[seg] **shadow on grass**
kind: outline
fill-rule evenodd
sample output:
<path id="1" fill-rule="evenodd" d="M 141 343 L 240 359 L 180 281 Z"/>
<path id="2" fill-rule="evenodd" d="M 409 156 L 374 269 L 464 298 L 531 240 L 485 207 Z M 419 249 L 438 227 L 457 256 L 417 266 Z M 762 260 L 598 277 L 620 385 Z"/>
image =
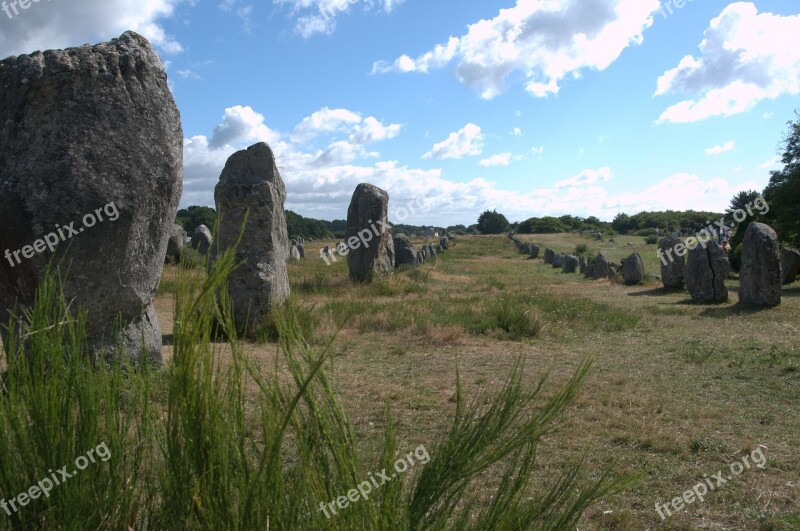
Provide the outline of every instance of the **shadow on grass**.
<path id="1" fill-rule="evenodd" d="M 672 295 L 683 292 L 681 289 L 671 289 L 660 287 L 662 288 L 655 288 L 642 291 L 630 292 L 626 294 L 629 296 L 634 297 L 657 296 L 661 296 Z"/>
<path id="2" fill-rule="evenodd" d="M 723 307 L 713 307 L 707 308 L 698 314 L 703 317 L 724 318 L 733 316 L 752 315 L 773 309 L 769 308 L 740 304 L 742 303 L 738 303 L 734 305 Z"/>

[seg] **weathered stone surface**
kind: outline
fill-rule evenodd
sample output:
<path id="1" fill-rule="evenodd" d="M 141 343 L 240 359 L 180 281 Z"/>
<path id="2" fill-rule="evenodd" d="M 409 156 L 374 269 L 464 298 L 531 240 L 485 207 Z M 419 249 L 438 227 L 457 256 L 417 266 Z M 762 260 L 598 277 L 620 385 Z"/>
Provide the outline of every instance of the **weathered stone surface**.
<path id="1" fill-rule="evenodd" d="M 544 252 L 544 263 L 547 264 L 552 264 L 555 257 L 555 253 L 552 249 L 546 248 Z"/>
<path id="2" fill-rule="evenodd" d="M 638 253 L 633 253 L 622 262 L 622 272 L 625 285 L 634 285 L 639 284 L 643 281 L 645 272 L 644 263 L 641 257 Z"/>
<path id="3" fill-rule="evenodd" d="M 582 256 L 583 257 L 579 257 L 579 271 L 582 275 L 586 273 L 586 270 L 588 266 L 588 260 L 587 258 Z"/>
<path id="4" fill-rule="evenodd" d="M 201 255 L 206 255 L 211 247 L 213 240 L 210 230 L 204 225 L 202 224 L 196 227 L 192 237 L 192 247 L 197 250 Z"/>
<path id="5" fill-rule="evenodd" d="M 168 87 L 163 64 L 146 39 L 130 31 L 115 40 L 93 46 L 39 52 L 0 60 L 0 247 L 15 252 L 61 230 L 65 235 L 62 241 L 17 262 L 0 258 L 0 321 L 5 324 L 16 303 L 20 312 L 30 308 L 48 262 L 61 265 L 63 291 L 73 310 L 83 307 L 87 311 L 86 328 L 88 346 L 97 356 L 110 356 L 116 344 L 124 347 L 129 357 L 161 361 L 162 335 L 151 301 L 157 290 L 181 192 L 183 139 L 179 112 Z M 73 222 L 77 233 L 70 236 L 66 228 Z"/>
<path id="6" fill-rule="evenodd" d="M 402 265 L 414 266 L 418 265 L 418 251 L 410 240 L 404 235 L 393 235 L 393 240 L 395 256 L 395 263 L 396 267 L 400 267 Z"/>
<path id="7" fill-rule="evenodd" d="M 533 259 L 539 258 L 538 257 L 540 252 L 540 248 L 539 246 L 535 244 L 531 244 L 530 246 L 529 257 Z"/>
<path id="8" fill-rule="evenodd" d="M 178 263 L 180 260 L 181 252 L 185 243 L 187 235 L 186 230 L 180 225 L 174 223 L 168 241 L 166 256 L 165 258 L 167 262 L 174 263 Z"/>
<path id="9" fill-rule="evenodd" d="M 793 249 L 781 249 L 781 256 L 782 280 L 783 284 L 790 284 L 796 281 L 797 278 L 800 274 L 800 252 Z"/>
<path id="10" fill-rule="evenodd" d="M 236 250 L 236 262 L 240 264 L 228 277 L 228 286 L 236 327 L 247 335 L 271 313 L 273 307 L 284 302 L 289 297 L 290 291 L 286 265 L 289 248 L 284 206 L 286 195 L 285 187 L 277 167 L 273 152 L 266 143 L 261 142 L 235 153 L 229 157 L 215 189 L 215 200 L 220 219 L 216 243 L 211 248 L 212 264 L 218 255 L 237 244 L 248 210 L 249 214 L 239 245 Z"/>
<path id="11" fill-rule="evenodd" d="M 428 253 L 429 257 L 436 257 L 437 255 L 437 251 L 435 247 L 431 244 L 428 244 Z"/>
<path id="12" fill-rule="evenodd" d="M 306 257 L 305 256 L 304 245 L 301 240 L 301 242 L 296 245 L 297 249 L 301 259 Z"/>
<path id="13" fill-rule="evenodd" d="M 714 241 L 709 241 L 706 248 L 702 245 L 698 245 L 693 249 L 689 250 L 687 263 L 685 271 L 685 282 L 687 290 L 695 302 L 706 304 L 727 302 L 728 298 L 728 290 L 724 283 L 725 279 L 730 272 L 730 264 L 726 255 L 719 245 Z"/>
<path id="14" fill-rule="evenodd" d="M 560 268 L 563 266 L 564 260 L 564 254 L 559 253 L 554 255 L 552 265 L 553 268 Z"/>
<path id="15" fill-rule="evenodd" d="M 297 246 L 298 245 L 292 245 L 289 253 L 289 257 L 292 261 L 299 262 L 301 258 L 299 250 Z"/>
<path id="16" fill-rule="evenodd" d="M 389 197 L 387 193 L 379 188 L 370 184 L 363 183 L 358 185 L 352 197 L 348 211 L 346 239 L 351 249 L 348 255 L 348 265 L 351 279 L 361 282 L 370 281 L 376 275 L 391 275 L 395 266 L 395 254 L 392 236 L 389 231 L 387 216 Z"/>
<path id="17" fill-rule="evenodd" d="M 609 265 L 608 261 L 603 252 L 598 252 L 598 253 L 594 262 L 593 275 L 593 279 L 604 279 L 608 278 L 610 274 Z"/>
<path id="18" fill-rule="evenodd" d="M 668 236 L 663 238 L 659 241 L 659 250 L 658 255 L 661 263 L 660 266 L 662 283 L 665 289 L 679 289 L 683 287 L 685 274 L 686 262 L 685 253 L 679 256 L 676 252 L 676 247 L 683 244 L 682 240 L 675 237 Z"/>
<path id="19" fill-rule="evenodd" d="M 565 255 L 563 260 L 562 273 L 576 273 L 578 269 L 579 265 L 579 260 L 577 256 L 571 255 Z"/>
<path id="20" fill-rule="evenodd" d="M 594 278 L 595 268 L 595 264 L 593 263 L 589 263 L 586 268 L 584 275 L 587 278 Z"/>
<path id="21" fill-rule="evenodd" d="M 449 246 L 449 239 L 446 235 L 440 239 L 440 245 L 443 250 L 447 250 Z"/>
<path id="22" fill-rule="evenodd" d="M 771 227 L 765 224 L 752 222 L 745 233 L 742 247 L 740 277 L 739 301 L 743 304 L 767 307 L 773 307 L 781 304 L 782 279 L 780 249 L 777 235 Z"/>

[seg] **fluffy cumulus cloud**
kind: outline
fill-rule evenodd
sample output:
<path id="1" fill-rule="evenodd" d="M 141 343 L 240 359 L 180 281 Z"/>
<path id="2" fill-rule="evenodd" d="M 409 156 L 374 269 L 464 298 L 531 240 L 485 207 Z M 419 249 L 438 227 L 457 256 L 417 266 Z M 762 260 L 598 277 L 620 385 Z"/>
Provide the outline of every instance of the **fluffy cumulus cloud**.
<path id="1" fill-rule="evenodd" d="M 423 155 L 423 159 L 458 159 L 468 156 L 473 156 L 480 155 L 483 149 L 484 137 L 480 127 L 472 123 L 469 123 L 460 130 L 452 133 L 443 141 L 435 144 L 431 150 Z"/>
<path id="2" fill-rule="evenodd" d="M 291 14 L 296 20 L 295 25 L 295 31 L 306 39 L 317 34 L 330 34 L 334 32 L 336 27 L 336 17 L 349 11 L 353 6 L 358 5 L 367 10 L 378 9 L 388 13 L 392 12 L 395 8 L 404 2 L 404 0 L 273 0 L 274 4 L 288 6 Z"/>
<path id="3" fill-rule="evenodd" d="M 628 47 L 642 42 L 644 30 L 653 24 L 653 14 L 659 10 L 659 0 L 517 0 L 515 7 L 502 9 L 495 18 L 477 22 L 469 26 L 466 35 L 454 37 L 415 58 L 404 54 L 392 62 L 381 61 L 374 64 L 373 73 L 400 72 L 427 72 L 456 61 L 455 73 L 461 82 L 477 90 L 484 99 L 494 98 L 504 90 L 509 79 L 524 78 L 526 90 L 533 96 L 542 97 L 559 92 L 561 82 L 568 77 L 579 77 L 583 69 L 605 70 Z"/>
<path id="4" fill-rule="evenodd" d="M 390 195 L 390 219 L 395 222 L 443 225 L 474 222 L 483 210 L 497 208 L 513 220 L 522 220 L 534 215 L 556 215 L 569 214 L 610 219 L 620 211 L 633 212 L 670 209 L 724 210 L 731 196 L 742 190 L 763 188 L 765 183 L 746 181 L 736 185 L 719 178 L 705 180 L 696 175 L 682 173 L 672 176 L 639 192 L 610 193 L 606 188 L 613 178 L 611 167 L 589 168 L 550 185 L 542 184 L 530 191 L 508 190 L 477 175 L 466 181 L 451 180 L 438 168 L 422 169 L 409 166 L 395 160 L 386 160 L 357 141 L 369 138 L 376 142 L 390 139 L 382 133 L 392 128 L 372 117 L 362 118 L 360 113 L 344 109 L 321 109 L 302 119 L 294 129 L 285 133 L 269 128 L 266 117 L 248 106 L 235 106 L 225 110 L 219 123 L 208 136 L 198 135 L 184 140 L 184 190 L 181 205 L 213 205 L 213 191 L 226 160 L 233 152 L 260 141 L 268 142 L 272 147 L 288 192 L 287 207 L 304 215 L 324 219 L 340 219 L 345 216 L 352 192 L 360 182 L 370 182 L 388 191 Z M 531 155 L 541 154 L 541 148 L 533 148 Z"/>
<path id="5" fill-rule="evenodd" d="M 28 9 L 21 9 L 16 2 L 16 15 L 10 1 L 5 2 L 8 12 L 0 11 L 0 58 L 40 50 L 78 46 L 88 42 L 96 42 L 117 37 L 127 30 L 133 30 L 143 35 L 164 53 L 170 54 L 182 52 L 183 46 L 166 33 L 159 22 L 173 15 L 176 7 L 182 0 L 98 0 L 30 2 Z"/>
<path id="6" fill-rule="evenodd" d="M 723 144 L 711 147 L 705 150 L 705 154 L 709 156 L 716 156 L 733 150 L 735 146 L 735 141 L 728 141 Z"/>
<path id="7" fill-rule="evenodd" d="M 687 123 L 700 121 L 714 116 L 728 116 L 750 110 L 762 100 L 773 99 L 785 94 L 794 95 L 800 93 L 800 47 L 792 45 L 800 31 L 800 15 L 784 16 L 760 12 L 752 2 L 737 2 L 729 5 L 710 24 L 700 45 L 700 56 L 685 56 L 676 67 L 664 73 L 658 80 L 655 94 L 659 96 L 672 93 L 691 93 L 693 98 L 681 101 L 667 108 L 657 122 Z"/>

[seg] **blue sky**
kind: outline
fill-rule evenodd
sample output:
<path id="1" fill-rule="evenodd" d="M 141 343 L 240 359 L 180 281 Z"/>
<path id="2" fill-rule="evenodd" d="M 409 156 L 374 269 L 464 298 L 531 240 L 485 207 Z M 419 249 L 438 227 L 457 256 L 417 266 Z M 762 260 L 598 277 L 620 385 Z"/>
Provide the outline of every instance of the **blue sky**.
<path id="1" fill-rule="evenodd" d="M 78 3 L 56 0 L 36 3 L 10 17 L 0 11 L 0 56 L 101 41 L 133 28 L 150 39 L 163 59 L 182 116 L 185 141 L 184 193 L 181 204 L 214 204 L 213 190 L 228 155 L 262 139 L 273 147 L 288 191 L 287 207 L 304 215 L 326 219 L 343 218 L 353 189 L 360 182 L 371 182 L 389 191 L 393 207 L 413 201 L 429 206 L 405 221 L 420 224 L 473 224 L 482 210 L 496 208 L 514 221 L 533 216 L 570 214 L 611 219 L 618 212 L 671 209 L 722 210 L 739 189 L 763 188 L 776 164 L 780 140 L 800 103 L 800 46 L 800 4 L 786 0 L 739 2 L 707 0 L 661 3 L 657 0 L 491 0 L 476 2 L 404 0 L 138 0 L 84 0 Z"/>

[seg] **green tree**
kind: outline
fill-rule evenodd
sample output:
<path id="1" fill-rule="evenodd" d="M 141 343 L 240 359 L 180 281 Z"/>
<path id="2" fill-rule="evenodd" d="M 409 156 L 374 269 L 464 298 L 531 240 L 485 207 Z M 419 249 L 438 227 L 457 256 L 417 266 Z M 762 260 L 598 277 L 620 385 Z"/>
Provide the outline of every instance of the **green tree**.
<path id="1" fill-rule="evenodd" d="M 481 234 L 499 234 L 508 230 L 510 226 L 509 222 L 505 216 L 495 210 L 491 211 L 487 210 L 481 214 L 478 220 L 477 227 Z"/>
<path id="2" fill-rule="evenodd" d="M 185 209 L 178 210 L 176 217 L 176 223 L 180 225 L 186 230 L 189 235 L 193 234 L 196 227 L 202 224 L 207 226 L 213 235 L 216 223 L 217 214 L 214 208 L 206 206 L 190 206 Z"/>
<path id="3" fill-rule="evenodd" d="M 800 203 L 800 113 L 795 112 L 797 119 L 793 122 L 789 122 L 789 130 L 784 141 L 784 151 L 781 162 L 785 166 L 780 170 L 771 172 L 771 177 L 763 195 L 769 206 L 769 212 L 764 216 L 777 232 L 782 242 L 792 247 L 800 247 L 800 212 L 797 207 Z"/>
<path id="4" fill-rule="evenodd" d="M 612 228 L 617 232 L 621 234 L 627 234 L 629 231 L 638 229 L 638 225 L 627 213 L 618 213 L 612 222 Z"/>

